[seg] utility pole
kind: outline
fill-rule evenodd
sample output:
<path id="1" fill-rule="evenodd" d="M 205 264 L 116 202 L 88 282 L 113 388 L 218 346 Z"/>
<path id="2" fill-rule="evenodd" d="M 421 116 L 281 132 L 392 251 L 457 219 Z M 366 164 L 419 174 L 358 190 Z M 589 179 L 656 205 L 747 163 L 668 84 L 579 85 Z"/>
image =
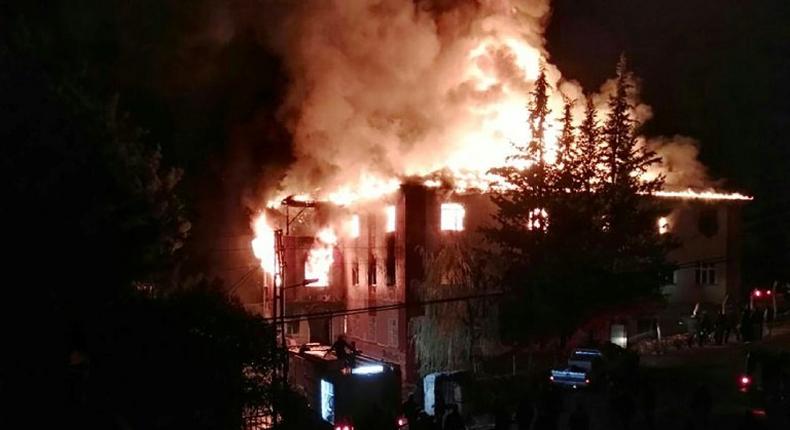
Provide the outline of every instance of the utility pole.
<path id="1" fill-rule="evenodd" d="M 275 373 L 275 380 L 280 384 L 275 384 L 282 389 L 281 394 L 285 392 L 288 384 L 289 356 L 286 334 L 285 309 L 285 289 L 305 285 L 318 280 L 307 279 L 300 283 L 286 287 L 286 279 L 287 265 L 285 255 L 284 233 L 282 229 L 275 229 L 274 234 L 274 243 L 275 273 L 273 277 L 273 302 L 272 317 L 276 330 L 279 330 L 280 341 L 283 357 L 281 364 Z M 307 208 L 312 208 L 316 205 L 314 201 L 303 201 L 295 200 L 292 195 L 282 201 L 286 211 L 285 222 L 285 236 L 290 236 L 291 223 L 297 219 Z M 275 401 L 273 405 L 273 423 L 277 425 L 278 417 Z M 290 206 L 300 207 L 299 211 L 292 218 L 290 214 Z"/>

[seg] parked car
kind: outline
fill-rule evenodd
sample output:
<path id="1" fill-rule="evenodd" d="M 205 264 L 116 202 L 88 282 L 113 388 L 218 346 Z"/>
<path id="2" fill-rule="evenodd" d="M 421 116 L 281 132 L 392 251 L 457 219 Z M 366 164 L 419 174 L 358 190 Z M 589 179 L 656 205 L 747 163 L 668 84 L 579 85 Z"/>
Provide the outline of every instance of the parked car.
<path id="1" fill-rule="evenodd" d="M 576 348 L 571 354 L 565 367 L 551 370 L 550 381 L 555 385 L 576 389 L 596 385 L 605 386 L 611 383 L 627 380 L 635 376 L 638 368 L 638 355 L 611 343 L 607 343 L 598 348 Z"/>
<path id="2" fill-rule="evenodd" d="M 737 376 L 736 385 L 739 391 L 744 397 L 744 401 L 755 417 L 765 417 L 768 421 L 786 420 L 790 423 L 790 352 L 768 350 L 757 347 L 746 352 L 744 371 Z"/>

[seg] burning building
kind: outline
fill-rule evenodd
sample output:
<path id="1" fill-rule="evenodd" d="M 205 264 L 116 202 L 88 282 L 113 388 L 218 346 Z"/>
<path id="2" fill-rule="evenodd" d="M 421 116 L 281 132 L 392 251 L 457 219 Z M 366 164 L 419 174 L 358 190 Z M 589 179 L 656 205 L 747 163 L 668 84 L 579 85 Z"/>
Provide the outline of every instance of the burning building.
<path id="1" fill-rule="evenodd" d="M 479 228 L 493 222 L 494 205 L 490 198 L 503 178 L 490 173 L 499 167 L 528 168 L 517 147 L 540 139 L 540 162 L 557 163 L 560 135 L 582 125 L 559 120 L 567 100 L 576 100 L 566 109 L 575 120 L 592 114 L 591 129 L 598 129 L 609 113 L 616 86 L 628 80 L 627 91 L 620 86 L 628 105 L 626 124 L 642 123 L 651 117 L 651 109 L 638 101 L 638 81 L 623 69 L 622 79 L 606 81 L 597 93 L 585 93 L 578 83 L 567 79 L 549 62 L 541 34 L 551 10 L 547 0 L 512 0 L 440 2 L 374 1 L 351 2 L 308 2 L 288 10 L 276 42 L 291 80 L 280 114 L 292 135 L 295 160 L 279 185 L 276 197 L 255 207 L 253 248 L 264 272 L 261 297 L 263 315 L 288 315 L 287 332 L 295 342 L 330 340 L 343 332 L 366 354 L 400 364 L 407 381 L 416 377 L 415 356 L 410 336 L 410 322 L 420 316 L 421 286 L 427 271 L 424 256 L 448 241 L 479 234 Z M 748 196 L 689 191 L 655 193 L 653 198 L 666 198 L 675 209 L 656 222 L 657 230 L 677 236 L 682 245 L 669 256 L 678 266 L 674 281 L 664 291 L 675 300 L 716 300 L 739 291 L 739 206 Z M 638 137 L 636 146 L 654 151 L 663 162 L 641 177 L 663 175 L 667 189 L 710 187 L 704 168 L 696 159 L 696 142 L 684 137 L 649 139 Z M 537 126 L 524 107 L 530 104 L 540 75 L 548 82 L 543 117 Z M 545 228 L 547 213 L 537 208 L 530 223 L 535 228 Z M 261 194 L 272 198 L 273 189 Z"/>
<path id="2" fill-rule="evenodd" d="M 486 192 L 460 192 L 423 183 L 404 183 L 398 190 L 375 201 L 345 206 L 311 202 L 307 210 L 305 203 L 291 200 L 280 208 L 282 222 L 294 223 L 294 211 L 302 216 L 306 210 L 312 211 L 311 222 L 301 222 L 297 227 L 285 226 L 291 234 L 283 237 L 285 314 L 289 316 L 286 331 L 295 343 L 312 341 L 327 342 L 342 332 L 365 354 L 400 365 L 407 382 L 417 380 L 417 367 L 413 340 L 410 335 L 412 321 L 423 314 L 423 306 L 409 306 L 424 299 L 423 283 L 427 271 L 425 255 L 460 237 L 482 242 L 481 227 L 491 226 L 496 207 Z M 663 289 L 670 301 L 691 303 L 702 302 L 720 303 L 724 296 L 740 297 L 740 206 L 750 198 L 735 194 L 708 194 L 689 191 L 682 193 L 659 193 L 654 197 L 667 201 L 672 210 L 656 222 L 659 233 L 672 234 L 681 244 L 668 257 L 676 266 L 672 282 Z M 258 232 L 257 246 L 271 245 L 270 256 L 274 259 L 273 227 Z M 274 267 L 262 260 L 264 271 Z"/>

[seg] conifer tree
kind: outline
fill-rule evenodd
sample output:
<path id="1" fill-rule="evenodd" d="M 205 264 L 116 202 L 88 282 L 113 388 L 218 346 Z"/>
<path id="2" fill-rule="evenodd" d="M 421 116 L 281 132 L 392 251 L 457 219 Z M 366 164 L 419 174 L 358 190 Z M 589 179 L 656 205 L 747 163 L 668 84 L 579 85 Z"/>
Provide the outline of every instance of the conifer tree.
<path id="1" fill-rule="evenodd" d="M 581 160 L 579 176 L 581 176 L 583 192 L 589 193 L 595 190 L 603 181 L 600 165 L 602 161 L 602 151 L 600 139 L 600 127 L 597 117 L 597 112 L 591 95 L 586 102 L 584 117 L 578 129 L 578 134 L 577 145 Z"/>
<path id="2" fill-rule="evenodd" d="M 563 113 L 560 121 L 562 124 L 562 131 L 557 143 L 557 154 L 556 161 L 553 166 L 554 174 L 554 185 L 557 191 L 564 193 L 571 193 L 576 191 L 577 186 L 582 180 L 581 176 L 582 170 L 580 154 L 577 146 L 573 123 L 572 109 L 574 101 L 564 97 Z"/>
<path id="3" fill-rule="evenodd" d="M 664 177 L 660 176 L 650 179 L 646 178 L 647 170 L 660 162 L 660 157 L 638 139 L 638 125 L 631 115 L 633 111 L 629 96 L 633 86 L 630 74 L 627 69 L 625 57 L 621 56 L 617 67 L 616 90 L 609 100 L 609 113 L 603 128 L 602 141 L 605 164 L 605 179 L 598 193 L 602 200 L 602 215 L 604 232 L 603 243 L 612 277 L 612 288 L 624 297 L 644 295 L 659 284 L 659 278 L 666 268 L 665 257 L 669 245 L 666 239 L 659 238 L 656 227 L 656 221 L 663 209 L 651 195 L 663 187 Z"/>

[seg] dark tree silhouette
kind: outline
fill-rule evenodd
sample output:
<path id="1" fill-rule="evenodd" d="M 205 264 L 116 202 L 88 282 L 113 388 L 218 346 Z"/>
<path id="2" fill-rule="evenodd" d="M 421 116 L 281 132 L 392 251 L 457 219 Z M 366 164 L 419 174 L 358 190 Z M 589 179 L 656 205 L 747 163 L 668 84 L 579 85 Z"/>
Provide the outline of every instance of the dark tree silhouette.
<path id="1" fill-rule="evenodd" d="M 610 114 L 602 130 L 598 127 L 594 105 L 588 99 L 585 115 L 577 130 L 573 127 L 572 103 L 567 99 L 560 118 L 563 128 L 558 138 L 557 157 L 552 164 L 545 161 L 544 117 L 549 113 L 544 103 L 551 88 L 542 73 L 536 82 L 529 106 L 531 140 L 513 159 L 521 162 L 495 170 L 510 186 L 495 198 L 498 226 L 487 231 L 489 239 L 497 245 L 506 267 L 503 280 L 519 298 L 504 304 L 502 323 L 506 336 L 516 340 L 534 340 L 535 336 L 552 335 L 567 336 L 583 319 L 604 307 L 653 295 L 660 284 L 668 244 L 666 238 L 659 237 L 655 223 L 661 210 L 648 195 L 662 186 L 662 177 L 650 179 L 645 176 L 647 169 L 660 160 L 638 141 L 636 125 L 631 119 L 633 109 L 628 99 L 631 86 L 625 63 L 621 62 L 618 68 L 617 90 L 610 100 Z"/>

